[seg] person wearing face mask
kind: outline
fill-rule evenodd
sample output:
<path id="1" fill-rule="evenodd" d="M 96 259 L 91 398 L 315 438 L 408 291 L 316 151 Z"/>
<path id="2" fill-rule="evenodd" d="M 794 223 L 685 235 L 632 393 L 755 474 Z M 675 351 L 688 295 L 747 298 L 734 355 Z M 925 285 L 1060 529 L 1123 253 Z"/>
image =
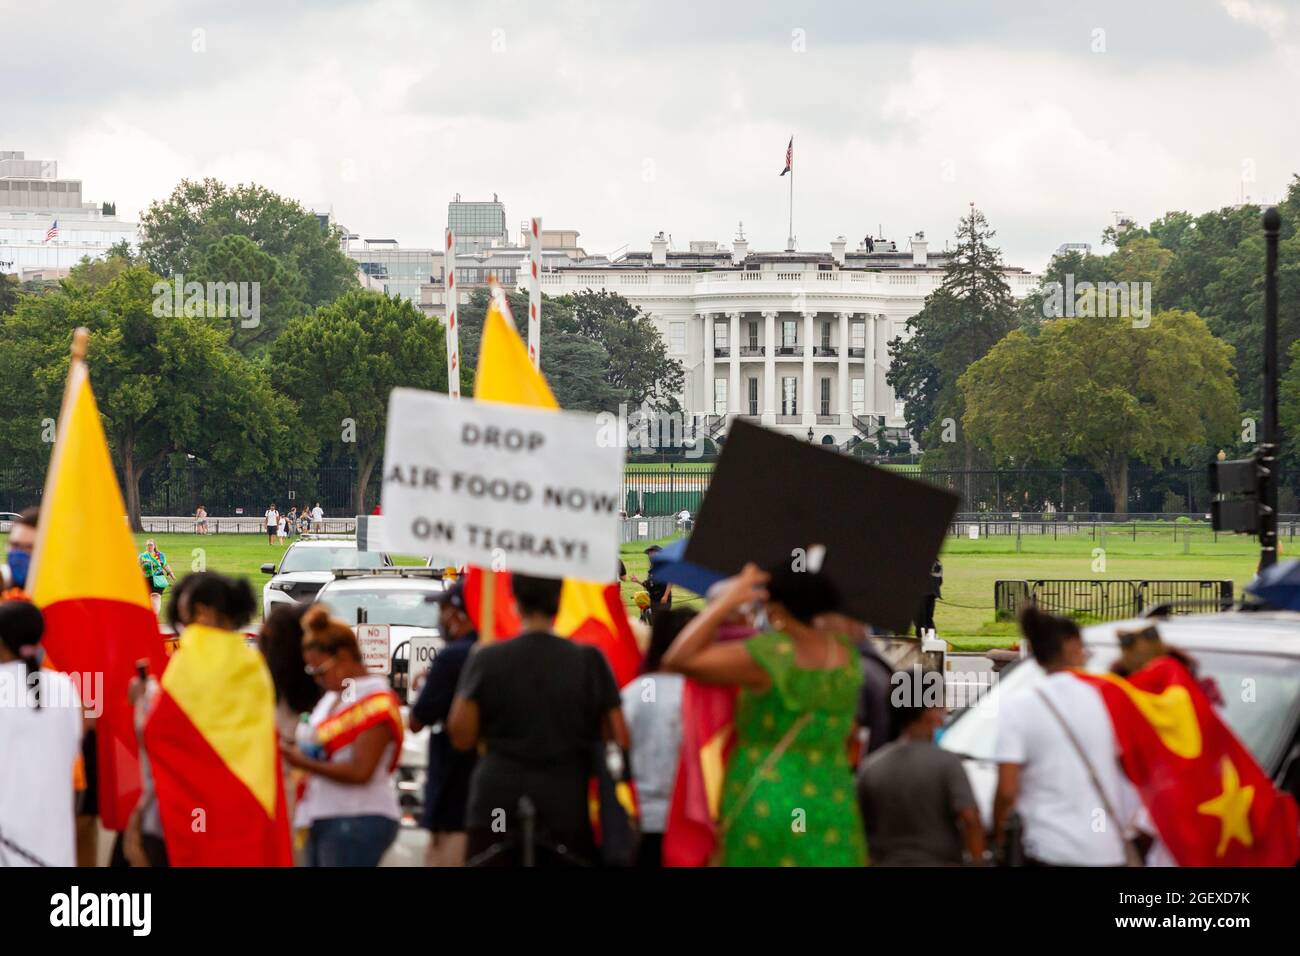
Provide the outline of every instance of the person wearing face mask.
<path id="1" fill-rule="evenodd" d="M 868 757 L 857 776 L 858 799 L 874 866 L 953 866 L 962 864 L 964 850 L 967 862 L 986 863 L 984 831 L 961 756 L 937 747 L 935 737 L 945 718 L 941 672 L 921 676 L 912 699 L 893 704 L 890 710 L 895 738 Z M 927 687 L 936 686 L 940 689 L 927 700 Z M 932 685 L 926 678 L 930 676 L 937 678 Z"/>
<path id="2" fill-rule="evenodd" d="M 305 668 L 325 692 L 307 719 L 300 723 L 296 743 L 281 742 L 285 762 L 312 775 L 295 812 L 295 826 L 310 828 L 306 851 L 307 866 L 377 866 L 399 831 L 400 809 L 392 779 L 401 751 L 403 733 L 399 702 L 385 677 L 367 673 L 353 628 L 330 615 L 325 606 L 316 604 L 302 617 Z"/>
<path id="3" fill-rule="evenodd" d="M 32 554 L 36 539 L 37 521 L 39 512 L 37 508 L 33 507 L 24 510 L 13 523 L 8 538 L 5 560 L 7 571 L 0 583 L 0 590 L 15 589 L 19 591 L 25 591 L 30 568 Z"/>

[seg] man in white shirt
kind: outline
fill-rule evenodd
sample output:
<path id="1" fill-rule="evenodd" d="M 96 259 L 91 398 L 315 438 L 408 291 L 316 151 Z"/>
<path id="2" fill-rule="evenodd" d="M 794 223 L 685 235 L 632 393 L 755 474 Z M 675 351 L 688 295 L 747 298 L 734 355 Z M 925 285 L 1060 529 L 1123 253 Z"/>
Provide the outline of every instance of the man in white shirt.
<path id="1" fill-rule="evenodd" d="M 323 531 L 323 525 L 324 513 L 319 502 L 317 502 L 311 512 L 312 523 L 313 531 L 319 532 Z"/>
<path id="2" fill-rule="evenodd" d="M 268 543 L 272 545 L 276 544 L 276 537 L 279 521 L 279 514 L 274 502 L 265 513 L 265 526 L 268 537 Z"/>
<path id="3" fill-rule="evenodd" d="M 1000 768 L 994 807 L 995 838 L 1002 842 L 1011 810 L 1017 810 L 1023 823 L 1025 860 L 1033 864 L 1087 866 L 1122 866 L 1126 863 L 1125 836 L 1137 807 L 1136 795 L 1122 772 L 1110 717 L 1097 689 L 1070 674 L 1068 668 L 1083 667 L 1085 654 L 1080 632 L 1072 621 L 1028 607 L 1021 614 L 1021 626 L 1046 677 L 1002 703 L 995 754 Z"/>

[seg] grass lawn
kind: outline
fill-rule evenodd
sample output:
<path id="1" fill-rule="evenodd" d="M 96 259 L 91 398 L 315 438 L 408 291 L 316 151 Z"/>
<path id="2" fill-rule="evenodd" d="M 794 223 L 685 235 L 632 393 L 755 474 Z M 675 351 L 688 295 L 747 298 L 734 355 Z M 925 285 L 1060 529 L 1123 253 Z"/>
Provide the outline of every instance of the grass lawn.
<path id="1" fill-rule="evenodd" d="M 959 650 L 979 650 L 1016 643 L 1014 624 L 993 622 L 993 586 L 996 579 L 1106 579 L 1231 579 L 1236 593 L 1253 577 L 1259 553 L 1254 538 L 1219 534 L 1217 543 L 1209 530 L 1196 530 L 1185 543 L 1186 530 L 1180 527 L 1176 543 L 1171 525 L 1140 525 L 1135 537 L 1130 530 L 1108 533 L 1095 540 L 1090 534 L 1022 537 L 1018 552 L 1014 536 L 995 536 L 973 541 L 965 538 L 948 537 L 941 556 L 944 566 L 943 597 L 935 610 L 938 633 Z M 242 534 L 207 535 L 153 534 L 178 577 L 195 570 L 206 569 L 248 578 L 258 596 L 266 579 L 259 566 L 279 559 L 285 548 L 267 544 L 265 536 Z M 644 550 L 649 540 L 622 544 L 620 554 L 630 574 L 643 579 L 649 569 Z M 702 598 L 677 590 L 674 605 L 699 606 Z M 632 596 L 641 586 L 628 581 L 621 586 L 625 602 L 632 608 Z M 421 564 L 418 558 L 397 558 L 399 564 Z M 1291 541 L 1283 536 L 1282 552 L 1290 551 Z M 139 550 L 149 535 L 136 535 Z"/>

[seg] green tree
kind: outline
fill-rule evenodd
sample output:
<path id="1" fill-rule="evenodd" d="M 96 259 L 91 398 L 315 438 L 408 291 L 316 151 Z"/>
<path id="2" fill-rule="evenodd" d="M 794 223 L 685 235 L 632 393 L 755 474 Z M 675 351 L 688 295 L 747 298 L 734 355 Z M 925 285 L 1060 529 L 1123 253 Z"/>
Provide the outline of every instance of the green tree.
<path id="1" fill-rule="evenodd" d="M 963 396 L 956 383 L 963 372 L 1017 325 L 1017 307 L 1002 272 L 1001 252 L 990 243 L 995 234 L 983 214 L 972 205 L 969 214 L 958 223 L 955 249 L 939 288 L 928 296 L 922 309 L 906 322 L 910 336 L 889 342 L 891 362 L 886 379 L 905 406 L 905 415 L 912 434 L 920 443 L 929 462 L 940 460 L 970 469 L 975 466 L 976 446 L 954 428 L 963 418 Z"/>
<path id="2" fill-rule="evenodd" d="M 99 288 L 71 280 L 50 295 L 25 297 L 14 315 L 4 320 L 4 335 L 13 346 L 0 367 L 0 416 L 19 456 L 27 463 L 48 458 L 49 422 L 56 419 L 69 362 L 68 350 L 73 330 L 82 325 L 90 330 L 87 361 L 107 436 L 120 472 L 131 526 L 140 530 L 140 481 L 171 454 L 181 453 L 212 461 L 232 477 L 242 477 L 274 459 L 287 445 L 288 403 L 272 393 L 267 375 L 226 345 L 223 323 L 210 316 L 158 315 L 153 288 L 159 277 L 141 265 L 126 267 Z"/>
<path id="3" fill-rule="evenodd" d="M 274 272 L 261 260 L 251 260 L 245 249 L 228 246 L 221 251 L 213 248 L 231 237 L 244 237 L 277 263 L 284 273 L 272 287 L 263 290 L 261 307 L 272 317 L 292 311 L 288 302 L 280 304 L 276 297 L 283 293 L 311 309 L 327 303 L 355 285 L 355 263 L 341 251 L 339 230 L 323 228 L 317 217 L 295 202 L 255 184 L 230 187 L 212 178 L 198 182 L 183 180 L 166 200 L 153 202 L 141 220 L 140 257 L 164 278 L 182 274 L 186 281 L 199 278 L 225 282 L 268 280 Z M 235 339 L 237 345 L 265 345 L 265 335 Z M 232 269 L 236 272 L 219 274 L 223 269 Z"/>
<path id="4" fill-rule="evenodd" d="M 238 281 L 255 298 L 241 303 L 244 310 L 255 313 L 251 317 L 236 309 L 228 308 L 229 343 L 245 354 L 259 354 L 283 329 L 290 320 L 311 311 L 304 302 L 308 291 L 301 273 L 260 249 L 253 241 L 242 235 L 225 235 L 207 248 L 186 275 L 186 281 L 220 284 Z"/>
<path id="5" fill-rule="evenodd" d="M 1035 463 L 1057 465 L 1070 456 L 1080 456 L 1101 473 L 1118 513 L 1128 512 L 1128 467 L 1133 460 L 1155 465 L 1180 461 L 1191 447 L 1217 443 L 1232 436 L 1237 408 L 1229 346 L 1215 338 L 1204 321 L 1192 313 L 1172 309 L 1154 315 L 1148 328 L 1134 328 L 1129 318 L 1063 318 L 1044 323 L 1038 337 L 1014 330 L 963 374 L 958 382 L 966 403 L 964 425 L 971 438 L 986 445 L 997 459 L 1017 465 Z"/>
<path id="6" fill-rule="evenodd" d="M 16 277 L 8 274 L 0 273 L 0 316 L 13 312 L 16 307 L 21 291 L 20 285 Z"/>
<path id="7" fill-rule="evenodd" d="M 683 390 L 685 373 L 681 363 L 669 357 L 661 335 L 651 319 L 621 296 L 613 293 L 587 291 L 560 298 L 555 323 L 558 331 L 573 334 L 599 344 L 609 356 L 603 377 L 606 384 L 631 408 L 643 408 L 654 412 L 679 410 L 678 394 Z"/>
<path id="8" fill-rule="evenodd" d="M 652 407 L 672 409 L 667 399 L 681 388 L 681 364 L 668 359 L 658 332 L 646 317 L 629 312 L 632 307 L 616 295 L 598 301 L 593 293 L 542 300 L 541 369 L 562 409 L 617 413 L 620 403 L 636 409 L 644 400 Z M 488 304 L 488 291 L 478 289 L 459 313 L 463 394 L 472 394 L 473 372 L 477 365 L 479 344 Z M 527 294 L 512 292 L 507 297 L 520 334 L 526 338 Z M 640 353 L 644 368 L 631 369 Z M 582 317 L 575 315 L 581 301 Z M 619 358 L 609 352 L 612 344 Z"/>
<path id="9" fill-rule="evenodd" d="M 337 455 L 356 456 L 357 478 L 354 500 L 357 515 L 367 513 L 366 490 L 375 467 L 382 461 L 389 395 L 393 388 L 401 386 L 446 392 L 447 388 L 445 337 L 440 321 L 423 314 L 409 302 L 373 292 L 352 290 L 312 313 L 290 321 L 272 345 L 268 356 L 272 383 L 295 404 L 294 418 L 304 423 L 318 447 Z"/>

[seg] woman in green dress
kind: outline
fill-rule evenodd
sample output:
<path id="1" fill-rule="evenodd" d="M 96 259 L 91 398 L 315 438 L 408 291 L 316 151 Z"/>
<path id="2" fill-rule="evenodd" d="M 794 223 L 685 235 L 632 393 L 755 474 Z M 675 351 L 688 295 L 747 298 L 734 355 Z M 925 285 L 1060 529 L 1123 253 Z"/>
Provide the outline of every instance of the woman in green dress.
<path id="1" fill-rule="evenodd" d="M 858 866 L 866 864 L 865 838 L 856 801 L 848 747 L 854 732 L 854 712 L 862 677 L 858 653 L 851 639 L 814 626 L 814 620 L 838 612 L 838 593 L 824 574 L 781 567 L 768 573 L 751 564 L 734 577 L 716 586 L 715 597 L 686 627 L 663 657 L 663 667 L 702 682 L 740 687 L 735 714 L 736 741 L 726 769 L 719 825 L 724 866 Z M 745 640 L 714 643 L 720 626 L 739 612 L 763 606 L 769 628 Z"/>

